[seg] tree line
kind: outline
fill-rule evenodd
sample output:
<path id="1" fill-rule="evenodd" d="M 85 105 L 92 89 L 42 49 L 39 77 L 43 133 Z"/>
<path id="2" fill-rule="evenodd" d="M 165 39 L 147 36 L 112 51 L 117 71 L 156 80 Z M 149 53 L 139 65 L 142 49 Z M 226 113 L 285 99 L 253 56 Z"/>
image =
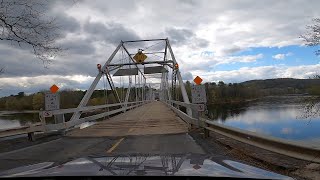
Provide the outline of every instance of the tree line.
<path id="1" fill-rule="evenodd" d="M 278 79 L 260 80 L 249 81 L 241 83 L 224 83 L 222 80 L 217 83 L 213 82 L 204 83 L 206 89 L 207 97 L 207 104 L 215 104 L 234 103 L 246 101 L 266 96 L 273 95 L 303 94 L 316 95 L 320 95 L 320 79 L 297 79 L 282 78 Z M 0 98 L 0 110 L 35 110 L 44 109 L 44 100 L 45 90 L 34 94 L 27 95 L 23 92 L 19 92 L 18 94 Z M 77 90 L 67 90 L 59 91 L 60 97 L 60 108 L 64 109 L 67 108 L 73 108 L 77 107 L 86 92 L 86 91 Z M 87 105 L 91 106 L 98 105 L 118 103 L 117 97 L 115 95 L 111 90 L 95 90 L 92 95 Z M 124 101 L 127 92 L 127 88 L 116 88 L 116 92 L 118 93 L 120 99 Z M 185 84 L 186 90 L 190 100 L 191 98 L 191 87 L 192 85 L 188 80 Z M 136 88 L 132 88 L 130 91 L 129 102 L 135 101 Z M 172 99 L 182 101 L 183 100 L 179 86 L 176 90 L 176 96 Z M 138 93 L 138 99 L 141 99 L 141 93 Z M 142 89 L 136 89 L 140 92 Z"/>
<path id="2" fill-rule="evenodd" d="M 37 110 L 44 109 L 45 103 L 45 95 L 46 91 L 43 91 L 28 95 L 27 96 L 24 92 L 20 92 L 16 95 L 12 95 L 5 97 L 0 98 L 0 110 Z M 73 108 L 77 107 L 82 99 L 86 92 L 87 91 L 76 90 L 66 89 L 68 90 L 59 91 L 60 99 L 60 108 L 63 109 L 69 108 Z M 90 106 L 108 104 L 118 103 L 117 97 L 112 90 L 95 90 L 92 95 L 87 105 Z M 128 102 L 135 101 L 136 96 L 135 95 L 137 90 L 138 99 L 141 99 L 141 88 L 131 88 Z M 123 102 L 127 93 L 127 88 L 117 88 L 115 89 L 119 97 Z"/>
<path id="3" fill-rule="evenodd" d="M 250 100 L 256 99 L 262 97 L 274 95 L 286 95 L 299 94 L 319 96 L 320 94 L 320 79 L 304 79 L 282 78 L 277 79 L 257 80 L 252 81 L 248 81 L 240 83 L 224 83 L 222 80 L 217 83 L 213 82 L 205 83 L 205 86 L 208 104 L 214 104 L 235 103 Z M 191 84 L 188 80 L 185 84 L 189 99 L 191 99 Z M 178 95 L 174 100 L 184 101 L 180 92 L 178 88 L 176 91 Z"/>
<path id="4" fill-rule="evenodd" d="M 217 82 L 219 83 L 212 82 L 204 84 L 206 90 L 207 104 L 226 103 L 238 102 L 241 101 L 261 97 L 261 93 L 260 93 L 258 88 L 254 87 L 248 87 L 240 83 L 231 83 L 227 84 L 222 81 Z M 191 102 L 191 87 L 192 85 L 188 80 L 185 84 L 186 89 L 188 96 Z M 180 91 L 178 86 L 176 91 L 177 95 L 174 99 L 176 100 L 183 101 L 183 98 Z"/>

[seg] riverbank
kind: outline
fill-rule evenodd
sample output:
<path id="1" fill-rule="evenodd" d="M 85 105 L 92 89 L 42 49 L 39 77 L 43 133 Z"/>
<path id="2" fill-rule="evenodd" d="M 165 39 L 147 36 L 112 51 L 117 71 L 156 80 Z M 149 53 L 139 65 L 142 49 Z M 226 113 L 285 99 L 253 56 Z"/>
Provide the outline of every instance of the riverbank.
<path id="1" fill-rule="evenodd" d="M 38 113 L 41 111 L 37 110 L 28 110 L 16 111 L 12 111 L 2 110 L 4 111 L 0 111 L 0 116 L 14 114 L 18 114 L 21 113 L 19 114 L 24 113 Z"/>
<path id="2" fill-rule="evenodd" d="M 293 158 L 266 150 L 250 145 L 246 144 L 230 138 L 224 136 L 214 132 L 210 132 L 210 137 L 205 139 L 203 138 L 203 134 L 200 129 L 192 131 L 189 133 L 204 150 L 208 154 L 214 157 L 221 157 L 225 159 L 229 159 L 233 160 L 264 169 L 292 177 L 299 180 L 312 180 L 316 179 L 320 177 L 320 164 L 310 162 Z"/>
<path id="3" fill-rule="evenodd" d="M 17 137 L 12 136 L 3 138 L 0 138 L 0 153 L 3 153 L 12 151 L 28 147 L 40 144 L 61 138 L 62 136 L 63 135 L 59 132 L 51 132 L 53 133 L 48 133 L 44 134 L 44 133 L 39 134 L 35 134 L 35 141 L 29 141 L 27 135 L 25 134 L 21 135 L 17 135 Z"/>
<path id="4" fill-rule="evenodd" d="M 289 101 L 289 102 L 293 102 L 298 103 L 296 102 L 304 103 L 304 101 L 301 101 L 301 97 L 303 99 L 310 98 L 314 97 L 315 98 L 320 96 L 316 96 L 307 94 L 287 94 L 285 95 L 276 95 L 262 96 L 257 98 L 243 99 L 236 99 L 218 100 L 213 103 L 209 103 L 206 105 L 224 105 L 228 104 L 232 105 L 233 104 L 237 104 L 248 103 L 258 101 L 264 101 L 266 100 L 270 102 L 279 102 L 279 99 L 281 103 L 287 103 L 281 100 L 286 99 L 290 100 Z M 294 101 L 298 99 L 300 101 Z"/>
<path id="5" fill-rule="evenodd" d="M 219 105 L 234 104 L 238 104 L 252 102 L 259 100 L 261 98 L 255 98 L 251 99 L 237 99 L 239 100 L 235 99 L 225 100 L 213 103 L 206 104 L 209 106 L 212 105 Z"/>

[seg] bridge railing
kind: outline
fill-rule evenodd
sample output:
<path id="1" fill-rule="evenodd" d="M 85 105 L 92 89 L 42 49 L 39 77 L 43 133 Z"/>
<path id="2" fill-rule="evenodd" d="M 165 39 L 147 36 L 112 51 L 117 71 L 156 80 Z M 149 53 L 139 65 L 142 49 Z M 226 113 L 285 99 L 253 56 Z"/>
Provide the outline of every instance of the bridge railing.
<path id="1" fill-rule="evenodd" d="M 248 144 L 267 150 L 295 158 L 315 162 L 320 163 L 320 149 L 319 149 L 299 143 L 260 134 L 236 128 L 223 125 L 208 119 L 191 117 L 187 114 L 179 109 L 179 106 L 181 106 L 195 110 L 198 106 L 194 104 L 176 101 L 166 101 L 166 104 L 182 119 L 186 122 L 189 126 L 194 125 L 199 128 L 203 128 L 205 137 L 208 137 L 210 131 L 220 134 L 244 143 Z"/>
<path id="2" fill-rule="evenodd" d="M 218 123 L 208 119 L 200 118 L 200 123 L 201 121 L 202 126 L 207 132 L 210 131 L 220 134 L 244 143 L 248 144 L 267 150 L 288 156 L 309 161 L 320 163 L 320 149 L 318 149 L 309 145 L 304 144 L 297 142 L 287 140 L 269 136 L 236 128 L 224 125 Z"/>
<path id="3" fill-rule="evenodd" d="M 131 109 L 135 108 L 151 101 L 142 101 L 123 103 L 110 104 L 94 106 L 90 106 L 78 108 L 63 109 L 47 111 L 40 111 L 39 116 L 40 122 L 19 127 L 1 130 L 0 131 L 0 138 L 3 137 L 12 136 L 22 134 L 30 134 L 36 132 L 48 132 L 71 128 L 82 123 L 96 120 L 102 118 L 106 116 L 113 115 L 117 113 L 124 112 Z M 64 116 L 65 114 L 78 112 L 82 113 L 99 110 L 99 109 L 117 107 L 120 106 L 122 107 L 108 111 L 104 111 L 100 113 L 80 118 L 75 120 L 71 120 L 66 122 Z M 56 115 L 62 115 L 64 120 L 60 123 L 54 124 L 47 124 L 45 119 L 44 112 L 53 116 Z"/>
<path id="4" fill-rule="evenodd" d="M 139 106 L 143 104 L 148 101 L 136 101 L 138 102 L 118 103 L 114 104 L 110 104 L 94 106 L 89 106 L 85 107 L 68 109 L 64 109 L 49 111 L 42 111 L 42 113 L 46 113 L 47 112 L 52 113 L 52 115 L 58 115 L 62 114 L 63 115 L 65 114 L 78 112 L 82 114 L 82 113 L 99 110 L 100 109 L 115 107 L 121 106 L 120 108 L 105 112 L 89 116 L 84 117 L 74 120 L 65 122 L 65 118 L 62 118 L 64 122 L 57 124 L 49 124 L 47 125 L 45 130 L 48 131 L 63 129 L 66 129 L 85 122 L 92 121 L 111 115 L 125 111 Z M 41 120 L 45 125 L 46 123 L 44 115 L 43 117 L 42 115 Z"/>
<path id="5" fill-rule="evenodd" d="M 191 125 L 195 125 L 199 126 L 199 120 L 196 118 L 190 116 L 186 113 L 181 110 L 180 110 L 179 106 L 185 107 L 186 109 L 189 108 L 193 110 L 194 110 L 198 107 L 197 106 L 196 104 L 188 103 L 178 101 L 170 100 L 165 101 L 165 102 L 167 105 L 169 107 L 184 121 L 191 127 Z"/>

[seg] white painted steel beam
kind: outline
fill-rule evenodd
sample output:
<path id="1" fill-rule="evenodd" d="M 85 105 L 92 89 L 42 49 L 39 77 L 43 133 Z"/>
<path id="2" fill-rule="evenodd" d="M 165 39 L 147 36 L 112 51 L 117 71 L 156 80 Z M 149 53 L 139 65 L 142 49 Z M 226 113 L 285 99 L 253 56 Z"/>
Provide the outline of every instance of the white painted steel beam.
<path id="1" fill-rule="evenodd" d="M 85 107 L 88 102 L 93 92 L 101 78 L 103 74 L 104 73 L 100 71 L 94 80 L 90 87 L 86 93 L 78 106 L 78 108 Z M 112 60 L 119 50 L 122 45 L 122 42 L 121 42 L 109 58 L 104 65 L 103 64 L 102 70 L 106 69 L 106 67 Z M 79 112 L 75 112 L 71 118 L 71 120 L 74 120 L 79 118 L 81 114 Z"/>
<path id="2" fill-rule="evenodd" d="M 179 69 L 177 70 L 176 71 L 179 82 L 183 98 L 183 99 L 185 103 L 190 103 L 185 87 L 180 73 L 180 70 Z M 166 40 L 167 42 L 168 48 L 172 58 L 175 64 L 176 63 L 178 62 L 176 60 L 170 44 L 169 41 L 170 40 Z M 192 117 L 192 110 L 189 108 L 187 108 L 187 114 Z"/>

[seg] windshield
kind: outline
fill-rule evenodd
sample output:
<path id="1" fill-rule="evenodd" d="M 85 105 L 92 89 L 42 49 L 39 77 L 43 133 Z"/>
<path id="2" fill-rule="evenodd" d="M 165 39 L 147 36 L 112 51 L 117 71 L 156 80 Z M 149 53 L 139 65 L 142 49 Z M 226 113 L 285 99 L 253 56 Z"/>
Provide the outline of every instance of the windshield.
<path id="1" fill-rule="evenodd" d="M 318 130 L 320 126 L 319 104 L 320 100 L 319 48 L 320 16 L 318 9 L 320 3 L 316 1 L 240 1 L 228 0 L 224 1 L 190 0 L 140 1 L 120 0 L 103 1 L 75 0 L 71 1 L 27 0 L 5 0 L 0 3 L 0 24 L 2 28 L 0 35 L 0 164 L 0 177 L 8 177 L 74 175 L 78 176 L 147 175 L 205 176 L 238 178 L 303 179 L 314 179 L 320 176 L 320 143 Z M 127 162 L 121 165 L 117 164 L 119 159 Z"/>

